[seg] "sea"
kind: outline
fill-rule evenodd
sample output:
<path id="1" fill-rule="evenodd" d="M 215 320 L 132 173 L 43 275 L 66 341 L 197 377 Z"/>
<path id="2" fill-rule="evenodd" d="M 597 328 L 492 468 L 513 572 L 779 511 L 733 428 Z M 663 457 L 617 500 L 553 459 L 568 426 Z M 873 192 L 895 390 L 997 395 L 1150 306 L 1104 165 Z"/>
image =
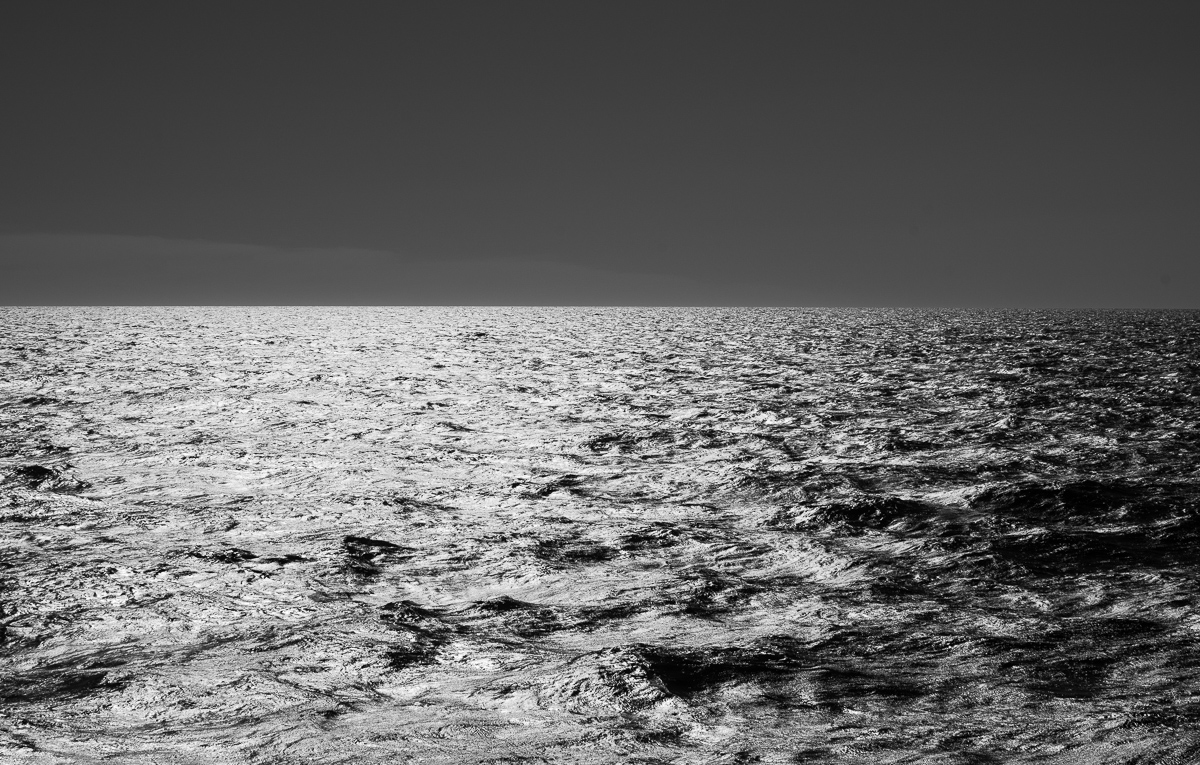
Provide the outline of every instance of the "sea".
<path id="1" fill-rule="evenodd" d="M 1200 316 L 1198 311 L 1044 312 L 730 308 L 7 308 L 0 308 L 0 757 L 13 763 L 229 764 L 322 763 L 1080 763 L 1192 763 L 1200 760 Z"/>

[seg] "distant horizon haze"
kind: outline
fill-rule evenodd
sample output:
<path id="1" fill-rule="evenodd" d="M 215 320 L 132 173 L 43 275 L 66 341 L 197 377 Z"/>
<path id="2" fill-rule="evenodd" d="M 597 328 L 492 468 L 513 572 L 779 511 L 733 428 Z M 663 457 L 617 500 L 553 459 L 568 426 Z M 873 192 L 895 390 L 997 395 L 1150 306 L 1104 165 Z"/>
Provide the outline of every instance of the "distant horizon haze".
<path id="1" fill-rule="evenodd" d="M 747 273 L 732 273 L 720 284 L 685 274 L 665 274 L 549 260 L 420 258 L 361 248 L 302 248 L 110 235 L 0 235 L 0 255 L 5 277 L 0 283 L 0 305 L 235 305 L 716 306 L 1076 309 L 1106 308 L 1145 309 L 1189 308 L 1189 285 L 1126 263 L 1124 275 L 1091 271 L 1039 275 L 1037 284 L 1025 283 L 1026 274 L 998 264 L 943 275 L 925 286 L 909 284 L 901 301 L 889 289 L 897 273 L 855 274 L 855 263 L 773 281 Z M 1128 299 L 1138 289 L 1140 299 Z"/>

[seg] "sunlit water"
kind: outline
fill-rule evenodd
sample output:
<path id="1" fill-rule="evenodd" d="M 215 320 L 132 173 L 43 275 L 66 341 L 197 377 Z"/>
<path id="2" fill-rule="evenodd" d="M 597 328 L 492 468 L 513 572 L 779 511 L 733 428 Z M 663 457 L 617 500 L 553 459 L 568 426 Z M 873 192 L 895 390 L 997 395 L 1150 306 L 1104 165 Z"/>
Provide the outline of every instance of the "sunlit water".
<path id="1" fill-rule="evenodd" d="M 6 640 L 0 647 L 0 760 L 31 763 L 912 762 L 1184 763 L 1200 758 L 1200 631 L 1196 583 L 1200 546 L 1200 314 L 628 309 L 0 309 L 0 600 Z"/>

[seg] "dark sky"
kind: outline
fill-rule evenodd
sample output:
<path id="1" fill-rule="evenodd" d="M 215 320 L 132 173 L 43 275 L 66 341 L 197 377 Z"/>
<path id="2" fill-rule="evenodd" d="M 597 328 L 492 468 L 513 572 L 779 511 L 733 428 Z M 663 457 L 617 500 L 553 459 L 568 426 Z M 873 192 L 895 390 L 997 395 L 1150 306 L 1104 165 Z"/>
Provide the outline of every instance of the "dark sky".
<path id="1" fill-rule="evenodd" d="M 37 2 L 6 2 L 0 14 L 0 257 L 2 302 L 702 303 L 706 304 L 1140 306 L 1200 307 L 1200 4 L 1193 2 L 901 2 L 505 1 L 471 2 Z"/>

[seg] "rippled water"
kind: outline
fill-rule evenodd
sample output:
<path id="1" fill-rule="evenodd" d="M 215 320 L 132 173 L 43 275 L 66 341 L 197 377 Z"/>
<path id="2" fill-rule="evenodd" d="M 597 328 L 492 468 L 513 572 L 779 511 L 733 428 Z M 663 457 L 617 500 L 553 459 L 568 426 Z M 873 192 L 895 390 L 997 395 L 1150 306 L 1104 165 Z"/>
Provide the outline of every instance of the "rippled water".
<path id="1" fill-rule="evenodd" d="M 0 760 L 31 763 L 910 762 L 1186 763 L 1200 760 L 1200 630 L 1196 583 L 1200 528 L 1200 314 L 628 309 L 112 309 L 0 309 L 0 528 L 3 532 Z"/>

